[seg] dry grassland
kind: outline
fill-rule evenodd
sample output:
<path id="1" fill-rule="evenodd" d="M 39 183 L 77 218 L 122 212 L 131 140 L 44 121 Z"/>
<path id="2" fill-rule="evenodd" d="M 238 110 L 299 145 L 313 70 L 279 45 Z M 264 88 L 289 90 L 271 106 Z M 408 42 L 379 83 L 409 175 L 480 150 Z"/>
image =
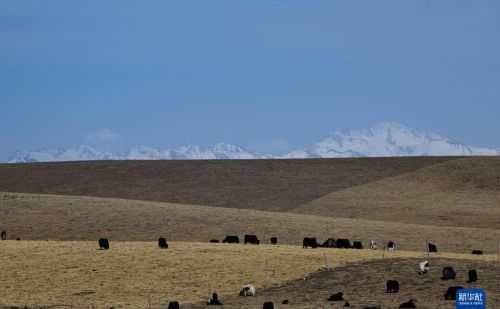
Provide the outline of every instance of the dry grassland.
<path id="1" fill-rule="evenodd" d="M 0 241 L 0 266 L 2 278 L 2 292 L 0 296 L 0 305 L 34 306 L 49 305 L 69 305 L 79 308 L 92 305 L 96 308 L 157 308 L 171 300 L 186 302 L 205 301 L 210 286 L 223 298 L 237 294 L 241 284 L 254 283 L 259 291 L 265 283 L 265 261 L 268 260 L 269 287 L 281 286 L 294 279 L 303 277 L 324 267 L 324 252 L 331 268 L 357 262 L 381 258 L 383 252 L 367 250 L 317 249 L 303 249 L 297 246 L 241 245 L 173 242 L 168 250 L 159 250 L 155 242 L 111 242 L 110 251 L 97 250 L 97 242 L 13 241 Z M 422 253 L 398 251 L 385 257 L 423 257 Z M 442 253 L 440 257 L 463 259 L 473 259 L 478 257 L 467 255 Z M 496 260 L 496 255 L 485 255 L 485 261 Z"/>
<path id="2" fill-rule="evenodd" d="M 334 293 L 342 292 L 345 300 L 350 302 L 350 308 L 357 309 L 362 309 L 366 306 L 379 306 L 385 309 L 396 309 L 402 303 L 412 299 L 417 299 L 417 309 L 455 309 L 455 301 L 444 300 L 444 294 L 449 286 L 461 286 L 465 288 L 478 288 L 485 289 L 487 298 L 487 308 L 500 308 L 500 263 L 490 262 L 436 258 L 430 258 L 430 270 L 428 274 L 422 275 L 417 274 L 415 267 L 422 259 L 403 258 L 393 259 L 376 259 L 348 264 L 334 269 L 328 272 L 314 272 L 304 280 L 300 279 L 295 280 L 278 287 L 274 287 L 261 291 L 253 298 L 243 298 L 235 296 L 224 298 L 224 307 L 243 309 L 261 309 L 264 301 L 273 301 L 279 309 L 290 308 L 312 309 L 323 308 L 341 309 L 345 302 L 326 302 L 327 298 Z M 444 266 L 451 266 L 457 271 L 457 277 L 453 280 L 440 280 Z M 398 280 L 400 284 L 400 289 L 398 293 L 386 293 L 385 288 L 388 279 Z M 467 282 L 467 273 L 469 269 L 476 269 L 478 274 L 478 281 L 471 283 Z M 202 303 L 184 306 L 191 309 L 205 308 Z M 280 305 L 283 299 L 289 299 L 289 305 Z"/>
<path id="3" fill-rule="evenodd" d="M 419 251 L 425 250 L 426 239 L 437 243 L 439 251 L 448 252 L 470 253 L 474 249 L 481 249 L 488 253 L 496 254 L 500 235 L 500 229 L 483 229 L 437 226 L 355 219 L 348 219 L 332 217 L 223 208 L 115 199 L 27 194 L 0 193 L 0 229 L 7 230 L 9 239 L 36 240 L 96 240 L 102 237 L 108 238 L 112 241 L 150 241 L 162 236 L 173 241 L 207 242 L 213 238 L 222 240 L 225 235 L 238 235 L 242 238 L 244 234 L 256 234 L 263 243 L 269 243 L 270 236 L 277 236 L 279 243 L 301 245 L 304 236 L 316 237 L 322 242 L 329 237 L 361 240 L 366 246 L 373 238 L 381 246 L 394 238 L 402 250 Z"/>
<path id="4" fill-rule="evenodd" d="M 368 219 L 391 222 L 414 223 L 423 223 L 428 225 L 500 229 L 500 157 L 482 158 L 476 158 L 472 157 L 448 161 L 396 176 L 349 188 L 328 194 L 296 208 L 292 212 L 338 217 Z"/>

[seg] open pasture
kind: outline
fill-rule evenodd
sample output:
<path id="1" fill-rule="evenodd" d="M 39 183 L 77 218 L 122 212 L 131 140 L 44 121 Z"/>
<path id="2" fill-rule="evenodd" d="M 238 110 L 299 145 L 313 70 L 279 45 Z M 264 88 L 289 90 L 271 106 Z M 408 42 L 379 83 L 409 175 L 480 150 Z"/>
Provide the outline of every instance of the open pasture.
<path id="1" fill-rule="evenodd" d="M 418 299 L 418 308 L 454 308 L 454 302 L 444 302 L 442 296 L 447 287 L 456 285 L 485 288 L 492 307 L 500 307 L 498 244 L 500 237 L 500 159 L 493 158 L 397 158 L 318 160 L 128 162 L 78 162 L 0 166 L 0 230 L 7 231 L 7 241 L 0 241 L 0 271 L 2 283 L 0 305 L 64 308 L 164 308 L 168 301 L 179 300 L 184 308 L 203 308 L 210 290 L 217 292 L 226 308 L 261 308 L 264 301 L 271 300 L 280 308 L 282 299 L 290 299 L 290 308 L 339 308 L 343 304 L 326 302 L 326 296 L 343 291 L 355 309 L 371 304 L 393 309 L 410 298 Z M 302 249 L 303 237 L 317 237 L 319 244 L 331 237 L 362 241 L 365 249 Z M 245 234 L 256 234 L 262 245 L 209 244 L 210 239 L 222 240 L 226 235 L 238 235 L 242 241 Z M 416 275 L 418 262 L 427 259 L 426 240 L 437 244 L 438 252 L 430 255 L 431 273 L 425 276 Z M 240 286 L 252 282 L 257 288 L 257 297 L 243 299 L 237 296 Z M 441 268 L 449 265 L 457 270 L 457 279 L 450 282 L 439 280 Z M 400 280 L 402 287 L 400 293 L 389 295 L 384 292 L 385 281 L 391 279 Z M 478 269 L 480 281 L 469 285 L 465 282 L 467 269 Z M 98 250 L 97 239 L 109 238 L 111 247 L 108 251 Z M 395 240 L 399 249 L 392 253 L 381 250 L 389 240 Z M 166 237 L 170 245 L 168 250 L 160 250 L 156 243 L 160 236 Z M 380 250 L 367 249 L 370 240 L 376 240 Z M 278 236 L 278 246 L 268 245 L 272 236 Z M 470 255 L 473 249 L 484 250 L 484 256 Z M 323 271 L 325 256 L 331 271 Z M 264 288 L 268 261 L 268 288 Z"/>
<path id="2" fill-rule="evenodd" d="M 117 199 L 33 194 L 0 193 L 0 229 L 7 230 L 9 239 L 36 240 L 96 240 L 102 237 L 108 238 L 112 241 L 151 241 L 163 236 L 172 241 L 206 242 L 214 238 L 221 240 L 227 235 L 256 234 L 263 243 L 269 243 L 272 236 L 277 236 L 279 244 L 301 245 L 304 237 L 316 237 L 321 243 L 330 237 L 354 240 L 361 240 L 366 248 L 370 240 L 376 240 L 380 248 L 393 238 L 400 249 L 411 251 L 425 251 L 426 239 L 436 243 L 439 251 L 448 252 L 469 253 L 474 249 L 480 249 L 488 253 L 496 254 L 500 237 L 500 229 L 485 229 L 402 223 L 397 222 L 333 217 L 239 209 Z"/>
<path id="3" fill-rule="evenodd" d="M 160 250 L 155 242 L 110 242 L 110 250 L 98 250 L 97 241 L 90 242 L 70 241 L 1 241 L 0 252 L 2 283 L 2 292 L 0 296 L 0 304 L 21 306 L 66 305 L 78 308 L 84 306 L 98 308 L 157 308 L 171 300 L 196 304 L 206 300 L 210 288 L 218 293 L 222 299 L 236 295 L 243 284 L 253 283 L 260 292 L 265 283 L 265 261 L 268 261 L 268 287 L 282 286 L 293 280 L 306 277 L 324 267 L 324 252 L 330 267 L 346 266 L 358 262 L 382 259 L 382 250 L 303 249 L 299 246 L 243 245 L 172 242 L 167 250 Z M 386 252 L 384 261 L 390 264 L 392 258 L 424 258 L 424 253 L 397 251 L 390 254 Z M 466 259 L 475 264 L 478 258 L 470 255 L 441 253 L 437 256 L 458 259 Z M 497 259 L 495 255 L 486 255 L 478 260 L 483 263 Z M 416 268 L 408 271 L 415 272 Z"/>

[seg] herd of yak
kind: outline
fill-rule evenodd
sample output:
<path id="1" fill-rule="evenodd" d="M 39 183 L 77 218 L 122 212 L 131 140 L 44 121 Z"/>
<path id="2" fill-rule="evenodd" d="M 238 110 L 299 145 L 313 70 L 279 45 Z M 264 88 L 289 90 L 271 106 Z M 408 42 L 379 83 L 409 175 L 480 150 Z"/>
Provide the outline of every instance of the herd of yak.
<path id="1" fill-rule="evenodd" d="M 316 238 L 305 237 L 303 240 L 303 248 L 316 248 L 320 247 L 331 248 L 342 248 L 363 249 L 363 245 L 359 240 L 352 243 L 347 239 L 338 238 L 336 239 L 330 238 L 321 244 L 317 242 Z M 447 300 L 456 300 L 456 292 L 464 287 L 459 286 L 453 286 L 448 288 L 443 297 Z M 386 284 L 386 293 L 397 293 L 400 287 L 399 282 L 395 280 L 388 280 Z M 456 273 L 454 269 L 448 266 L 443 268 L 442 273 L 443 273 L 442 280 L 452 280 L 456 278 Z M 251 296 L 255 295 L 255 287 L 252 285 L 245 285 L 240 292 L 240 296 Z M 260 242 L 256 235 L 250 235 L 248 234 L 244 236 L 244 244 L 260 245 Z M 429 261 L 423 261 L 419 266 L 419 275 L 427 274 L 429 270 Z M 101 250 L 108 250 L 110 247 L 108 239 L 102 237 L 98 242 Z M 468 271 L 469 284 L 478 280 L 477 272 L 474 268 Z M 330 296 L 327 301 L 345 301 L 342 291 Z M 240 243 L 239 237 L 233 235 L 224 237 L 223 243 Z M 399 308 L 416 308 L 416 299 L 412 299 L 400 305 Z M 208 300 L 207 305 L 222 305 L 218 298 L 217 293 L 213 293 L 212 298 Z M 163 237 L 158 238 L 158 246 L 162 249 L 168 249 L 168 245 L 167 240 Z M 437 245 L 428 242 L 427 247 L 428 252 L 437 252 Z M 179 303 L 175 301 L 169 303 L 168 309 L 179 309 Z M 273 309 L 275 305 L 271 302 L 265 302 L 262 309 Z M 396 246 L 395 242 L 391 240 L 387 245 L 389 251 L 395 250 Z M 0 231 L 0 240 L 6 240 L 7 236 L 6 231 Z M 277 245 L 278 241 L 277 237 L 271 237 L 269 242 L 273 245 Z M 370 245 L 370 249 L 377 249 L 376 241 L 371 240 Z M 482 250 L 473 250 L 471 254 L 483 254 Z M 211 239 L 210 243 L 219 243 L 218 239 Z M 380 307 L 365 307 L 365 309 L 376 309 Z M 349 302 L 345 302 L 344 307 L 350 307 Z M 281 304 L 288 304 L 288 300 L 284 300 Z"/>

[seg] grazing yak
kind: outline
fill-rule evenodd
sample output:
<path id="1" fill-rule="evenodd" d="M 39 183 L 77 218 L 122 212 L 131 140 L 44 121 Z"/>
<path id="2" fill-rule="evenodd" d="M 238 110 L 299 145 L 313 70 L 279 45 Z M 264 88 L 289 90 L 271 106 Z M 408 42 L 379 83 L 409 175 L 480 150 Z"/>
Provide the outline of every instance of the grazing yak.
<path id="1" fill-rule="evenodd" d="M 362 309 L 381 309 L 381 307 L 379 306 L 366 306 Z"/>
<path id="2" fill-rule="evenodd" d="M 363 246 L 361 241 L 354 241 L 354 242 L 352 246 L 353 249 L 363 249 Z"/>
<path id="3" fill-rule="evenodd" d="M 207 305 L 221 305 L 223 304 L 219 301 L 217 293 L 214 292 L 212 295 L 212 298 L 208 300 Z"/>
<path id="4" fill-rule="evenodd" d="M 274 309 L 274 305 L 273 302 L 264 302 L 263 307 L 263 309 Z"/>
<path id="5" fill-rule="evenodd" d="M 286 304 L 284 305 L 289 304 L 289 300 L 287 299 L 286 299 L 282 301 L 282 304 Z"/>
<path id="6" fill-rule="evenodd" d="M 389 293 L 397 293 L 399 290 L 399 282 L 395 280 L 388 280 L 386 284 L 386 292 Z"/>
<path id="7" fill-rule="evenodd" d="M 218 239 L 212 239 L 211 238 L 210 243 L 220 243 Z"/>
<path id="8" fill-rule="evenodd" d="M 342 301 L 344 300 L 343 295 L 343 293 L 342 292 L 338 292 L 338 293 L 330 295 L 328 299 L 326 300 L 329 301 Z"/>
<path id="9" fill-rule="evenodd" d="M 161 237 L 158 240 L 158 244 L 159 248 L 164 249 L 168 249 L 168 244 L 165 238 Z"/>
<path id="10" fill-rule="evenodd" d="M 328 238 L 323 244 L 322 246 L 326 248 L 336 248 L 337 244 L 336 240 L 332 238 Z"/>
<path id="11" fill-rule="evenodd" d="M 437 253 L 437 246 L 435 244 L 429 243 L 428 244 L 428 252 L 431 253 Z"/>
<path id="12" fill-rule="evenodd" d="M 259 245 L 260 243 L 256 235 L 252 235 L 246 234 L 244 237 L 244 244 L 251 243 L 249 244 L 255 245 Z"/>
<path id="13" fill-rule="evenodd" d="M 168 309 L 180 309 L 179 302 L 177 301 L 172 301 L 174 302 L 169 302 Z"/>
<path id="14" fill-rule="evenodd" d="M 455 286 L 453 287 L 449 287 L 444 295 L 444 299 L 447 300 L 456 300 L 456 293 L 459 289 L 460 290 L 464 288 L 460 286 Z"/>
<path id="15" fill-rule="evenodd" d="M 347 248 L 345 249 L 351 248 L 351 244 L 349 240 L 347 239 L 338 238 L 337 240 L 336 238 L 336 247 L 339 248 Z"/>
<path id="16" fill-rule="evenodd" d="M 410 299 L 410 300 L 404 303 L 400 304 L 399 308 L 417 308 L 416 306 L 416 302 L 418 302 L 414 299 Z"/>
<path id="17" fill-rule="evenodd" d="M 6 240 L 6 231 L 2 231 L 1 230 L 0 235 L 1 240 Z"/>
<path id="18" fill-rule="evenodd" d="M 278 240 L 277 237 L 272 237 L 271 236 L 270 241 L 272 245 L 277 245 Z"/>
<path id="19" fill-rule="evenodd" d="M 254 286 L 250 284 L 248 284 L 243 286 L 239 293 L 240 296 L 255 296 L 256 291 Z"/>
<path id="20" fill-rule="evenodd" d="M 483 251 L 481 250 L 474 250 L 473 249 L 472 254 L 477 255 L 483 255 Z"/>
<path id="21" fill-rule="evenodd" d="M 428 261 L 424 261 L 419 264 L 419 273 L 420 275 L 428 273 L 429 269 L 430 271 L 430 266 Z"/>
<path id="22" fill-rule="evenodd" d="M 387 247 L 389 251 L 393 251 L 397 248 L 396 247 L 395 241 L 392 240 L 388 242 Z"/>
<path id="23" fill-rule="evenodd" d="M 377 246 L 376 241 L 372 240 L 370 242 L 370 249 L 376 250 L 377 248 Z"/>
<path id="24" fill-rule="evenodd" d="M 309 247 L 313 248 L 317 248 L 318 246 L 316 238 L 312 238 L 306 237 L 303 240 L 303 248 L 307 248 Z"/>
<path id="25" fill-rule="evenodd" d="M 108 239 L 102 238 L 100 239 L 99 240 L 99 246 L 101 250 L 108 250 L 109 248 L 109 243 Z"/>
<path id="26" fill-rule="evenodd" d="M 452 280 L 456 278 L 456 274 L 455 270 L 451 267 L 447 266 L 449 267 L 444 267 L 442 271 L 443 275 L 442 280 Z"/>
<path id="27" fill-rule="evenodd" d="M 477 271 L 474 269 L 468 271 L 468 281 L 466 282 L 471 283 L 476 282 L 478 279 Z"/>
<path id="28" fill-rule="evenodd" d="M 239 238 L 238 236 L 226 236 L 224 240 L 223 239 L 223 243 L 238 243 L 238 244 L 240 243 Z"/>

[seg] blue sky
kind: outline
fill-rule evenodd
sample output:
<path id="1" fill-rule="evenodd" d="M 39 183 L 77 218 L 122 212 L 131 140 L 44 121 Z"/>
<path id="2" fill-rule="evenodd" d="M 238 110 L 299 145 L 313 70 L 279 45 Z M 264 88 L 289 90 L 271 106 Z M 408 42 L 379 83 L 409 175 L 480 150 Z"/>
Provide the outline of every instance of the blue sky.
<path id="1" fill-rule="evenodd" d="M 5 159 L 17 149 L 34 149 L 46 147 L 70 147 L 82 144 L 92 144 L 102 149 L 117 150 L 140 144 L 158 147 L 174 147 L 188 143 L 206 145 L 221 141 L 233 141 L 253 151 L 280 153 L 322 138 L 331 131 L 348 128 L 366 128 L 383 121 L 396 121 L 410 126 L 436 131 L 468 144 L 500 148 L 500 1 L 204 1 L 4 1 L 0 2 L 0 159 Z"/>

